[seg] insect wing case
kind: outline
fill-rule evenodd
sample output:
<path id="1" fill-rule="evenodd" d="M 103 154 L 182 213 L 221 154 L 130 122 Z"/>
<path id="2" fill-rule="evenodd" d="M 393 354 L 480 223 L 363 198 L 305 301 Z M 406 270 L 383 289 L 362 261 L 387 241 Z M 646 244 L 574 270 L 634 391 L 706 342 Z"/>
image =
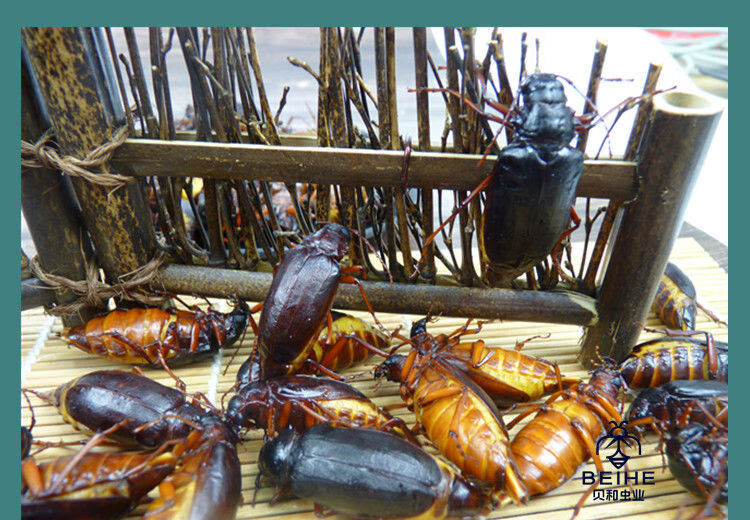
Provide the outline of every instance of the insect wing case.
<path id="1" fill-rule="evenodd" d="M 676 435 L 669 439 L 666 444 L 666 449 L 670 471 L 679 482 L 692 493 L 702 498 L 711 493 L 717 493 L 717 503 L 728 503 L 728 440 L 722 439 L 720 435 L 712 433 L 708 427 L 698 424 L 689 424 Z M 717 491 L 716 486 L 722 486 Z"/>
<path id="2" fill-rule="evenodd" d="M 550 253 L 564 230 L 583 169 L 583 153 L 567 145 L 574 136 L 573 111 L 565 106 L 566 100 L 561 84 L 554 75 L 537 73 L 529 77 L 522 87 L 524 105 L 512 122 L 517 135 L 499 154 L 495 172 L 488 190 L 485 212 L 483 216 L 482 249 L 485 262 L 490 264 L 491 277 L 498 277 L 492 284 L 505 286 L 514 278 L 530 269 Z"/>
<path id="3" fill-rule="evenodd" d="M 295 438 L 289 429 L 262 448 L 260 459 L 264 472 L 271 473 L 279 486 L 289 485 L 294 495 L 303 498 L 309 498 L 336 511 L 357 517 L 376 518 L 407 518 L 419 515 L 429 510 L 437 502 L 435 497 L 447 496 L 446 491 L 438 488 L 448 485 L 438 464 L 427 454 L 416 447 L 390 434 L 376 431 L 341 429 L 320 425 L 309 430 L 303 436 Z"/>
<path id="4" fill-rule="evenodd" d="M 126 419 L 130 421 L 109 436 L 126 445 L 134 445 L 152 448 L 167 440 L 185 437 L 192 430 L 186 421 L 196 422 L 205 412 L 201 407 L 186 401 L 185 394 L 176 389 L 165 386 L 144 376 L 122 371 L 109 370 L 92 372 L 59 387 L 55 392 L 54 401 L 64 419 L 78 428 L 90 431 L 103 431 Z"/>
<path id="5" fill-rule="evenodd" d="M 280 375 L 279 370 L 288 372 L 290 365 L 301 365 L 326 322 L 325 318 L 331 307 L 341 276 L 339 261 L 346 251 L 346 245 L 349 235 L 347 229 L 334 224 L 329 224 L 305 239 L 297 248 L 288 252 L 275 274 L 261 313 L 259 324 L 259 346 L 266 363 L 274 367 L 274 373 L 265 376 Z"/>

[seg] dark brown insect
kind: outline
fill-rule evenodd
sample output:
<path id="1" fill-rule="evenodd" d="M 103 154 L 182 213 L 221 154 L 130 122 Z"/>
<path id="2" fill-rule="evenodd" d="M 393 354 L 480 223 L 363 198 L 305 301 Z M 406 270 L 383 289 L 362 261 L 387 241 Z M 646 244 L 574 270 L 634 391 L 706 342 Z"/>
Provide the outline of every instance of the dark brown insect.
<path id="1" fill-rule="evenodd" d="M 336 373 L 366 361 L 374 352 L 374 348 L 381 350 L 385 356 L 384 350 L 389 346 L 390 340 L 383 332 L 363 320 L 350 315 L 331 310 L 332 319 L 331 330 L 326 326 L 310 350 L 310 359 L 315 363 L 303 364 L 299 373 L 319 373 L 316 363 Z M 251 356 L 242 365 L 237 374 L 237 380 L 241 385 L 260 379 L 260 356 Z"/>
<path id="2" fill-rule="evenodd" d="M 232 313 L 226 314 L 210 309 L 206 311 L 148 308 L 117 310 L 91 320 L 84 325 L 69 329 L 63 335 L 69 343 L 85 351 L 120 362 L 141 365 L 172 365 L 193 361 L 217 351 L 221 347 L 230 345 L 240 337 L 247 325 L 249 309 L 245 302 L 238 302 Z"/>
<path id="3" fill-rule="evenodd" d="M 268 378 L 293 374 L 302 371 L 304 365 L 309 365 L 332 377 L 337 377 L 334 373 L 312 360 L 311 352 L 328 318 L 339 283 L 357 283 L 365 300 L 369 304 L 362 288 L 357 279 L 350 275 L 363 270 L 360 266 L 343 268 L 338 264 L 348 250 L 350 234 L 346 228 L 337 224 L 327 224 L 316 232 L 308 236 L 295 248 L 287 252 L 276 272 L 261 312 L 257 339 L 261 358 L 262 378 Z"/>
<path id="4" fill-rule="evenodd" d="M 184 519 L 222 519 L 233 520 L 241 501 L 241 468 L 236 449 L 237 438 L 233 431 L 219 418 L 211 414 L 202 416 L 200 423 L 201 428 L 191 432 L 187 439 L 178 443 L 173 451 L 180 459 L 180 463 L 175 469 L 159 486 L 160 496 L 150 504 L 142 518 L 151 520 Z"/>
<path id="5" fill-rule="evenodd" d="M 678 481 L 693 494 L 707 499 L 709 503 L 716 502 L 724 504 L 728 502 L 728 429 L 720 430 L 700 424 L 689 424 L 668 439 L 666 445 L 666 449 L 670 471 Z"/>
<path id="6" fill-rule="evenodd" d="M 299 497 L 313 499 L 316 503 L 316 512 L 322 515 L 322 506 L 358 518 L 403 518 L 435 520 L 451 517 L 465 517 L 488 513 L 488 497 L 484 490 L 460 475 L 456 470 L 402 439 L 384 432 L 365 430 L 331 428 L 327 425 L 317 425 L 301 435 L 287 429 L 262 447 L 259 458 L 260 472 L 272 478 L 279 490 L 272 503 L 286 492 Z"/>
<path id="7" fill-rule="evenodd" d="M 693 334 L 706 334 L 706 339 L 702 340 L 686 337 L 665 337 L 652 340 L 637 345 L 626 359 L 620 364 L 620 372 L 627 385 L 632 388 L 641 388 L 658 386 L 673 380 L 696 380 L 701 379 L 723 381 L 728 381 L 728 343 L 715 341 L 709 333 L 697 332 Z"/>
<path id="8" fill-rule="evenodd" d="M 674 431 L 691 423 L 699 423 L 708 426 L 728 426 L 728 383 L 717 381 L 694 380 L 696 381 L 675 381 L 653 388 L 647 388 L 641 391 L 631 404 L 626 414 L 626 418 L 632 427 L 641 424 L 651 424 L 662 432 Z"/>
<path id="9" fill-rule="evenodd" d="M 509 450 L 509 436 L 497 408 L 487 394 L 467 377 L 435 354 L 442 345 L 433 341 L 433 337 L 427 334 L 415 337 L 414 348 L 401 364 L 390 358 L 376 370 L 376 377 L 386 376 L 390 380 L 401 382 L 400 389 L 402 398 L 414 412 L 423 431 L 436 447 L 466 475 L 491 483 L 496 490 L 507 494 L 514 502 L 523 502 L 528 495 Z"/>
<path id="10" fill-rule="evenodd" d="M 501 407 L 508 407 L 520 402 L 533 401 L 550 392 L 581 382 L 576 378 L 562 377 L 556 364 L 543 359 L 521 353 L 520 349 L 529 341 L 537 337 L 530 338 L 519 344 L 513 350 L 487 346 L 483 340 L 471 342 L 460 342 L 460 337 L 465 334 L 478 333 L 481 329 L 481 324 L 472 330 L 469 329 L 471 320 L 448 336 L 442 334 L 434 337 L 434 355 L 447 362 L 464 373 L 479 386 Z M 411 332 L 412 340 L 426 333 L 427 317 L 414 323 Z"/>
<path id="11" fill-rule="evenodd" d="M 36 463 L 33 457 L 26 457 L 21 463 L 22 489 L 21 509 L 23 519 L 40 519 L 63 518 L 93 519 L 118 518 L 137 505 L 143 497 L 175 468 L 176 456 L 170 452 L 96 453 L 89 451 L 102 440 L 102 436 L 94 436 L 78 453 L 40 464 Z"/>
<path id="12" fill-rule="evenodd" d="M 101 432 L 127 420 L 125 424 L 115 430 L 109 439 L 125 446 L 138 446 L 146 448 L 154 448 L 169 440 L 185 438 L 204 415 L 208 413 L 204 407 L 188 400 L 184 392 L 161 384 L 145 376 L 124 371 L 104 370 L 89 373 L 60 386 L 50 395 L 36 394 L 57 407 L 64 420 L 80 430 L 89 433 Z"/>
<path id="13" fill-rule="evenodd" d="M 238 431 L 244 428 L 263 427 L 269 437 L 288 426 L 299 432 L 303 432 L 316 424 L 326 423 L 336 426 L 377 429 L 396 433 L 416 443 L 414 436 L 401 419 L 394 417 L 386 411 L 379 408 L 363 394 L 351 386 L 343 382 L 309 376 L 297 375 L 252 382 L 241 387 L 229 403 L 226 414 L 228 422 Z"/>
<path id="14" fill-rule="evenodd" d="M 668 262 L 658 287 L 656 296 L 652 304 L 652 308 L 659 318 L 668 328 L 678 330 L 695 330 L 697 308 L 695 288 L 688 276 L 674 264 Z"/>
<path id="15" fill-rule="evenodd" d="M 508 426 L 512 427 L 525 417 L 537 411 L 539 412 L 515 437 L 510 448 L 517 464 L 521 481 L 532 495 L 542 494 L 558 487 L 571 478 L 580 465 L 592 455 L 599 472 L 604 470 L 595 448 L 596 441 L 608 421 L 622 422 L 616 407 L 621 381 L 618 371 L 610 368 L 600 368 L 595 370 L 588 384 L 581 383 L 552 395 L 544 404 L 535 406 L 518 415 Z"/>

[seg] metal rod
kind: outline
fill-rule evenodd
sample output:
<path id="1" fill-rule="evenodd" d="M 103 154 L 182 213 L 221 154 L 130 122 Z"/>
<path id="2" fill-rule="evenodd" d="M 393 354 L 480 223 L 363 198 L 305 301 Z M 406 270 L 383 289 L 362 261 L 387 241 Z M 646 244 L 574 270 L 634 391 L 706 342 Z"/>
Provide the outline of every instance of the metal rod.
<path id="1" fill-rule="evenodd" d="M 362 281 L 364 288 L 370 302 L 376 311 L 405 313 L 421 315 L 440 314 L 445 316 L 470 317 L 489 319 L 500 318 L 509 320 L 574 324 L 587 326 L 596 322 L 595 300 L 577 293 L 561 291 L 545 292 L 505 289 L 483 289 L 448 286 L 396 284 Z M 252 301 L 260 301 L 265 298 L 273 278 L 270 273 L 249 272 L 197 266 L 170 265 L 163 268 L 160 274 L 158 287 L 175 293 L 196 294 L 213 297 L 225 297 L 230 294 Z M 335 308 L 367 310 L 357 286 L 341 284 L 334 302 Z"/>

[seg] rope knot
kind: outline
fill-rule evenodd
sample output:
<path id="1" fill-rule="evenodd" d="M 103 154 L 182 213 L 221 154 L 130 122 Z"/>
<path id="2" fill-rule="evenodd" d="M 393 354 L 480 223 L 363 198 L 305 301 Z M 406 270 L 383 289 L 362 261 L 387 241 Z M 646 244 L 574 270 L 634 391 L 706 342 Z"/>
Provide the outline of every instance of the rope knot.
<path id="1" fill-rule="evenodd" d="M 52 129 L 48 130 L 33 144 L 23 140 L 21 142 L 21 160 L 22 172 L 34 168 L 46 167 L 52 169 L 58 170 L 67 175 L 78 177 L 99 185 L 113 188 L 112 192 L 126 184 L 137 182 L 134 178 L 129 176 L 99 171 L 110 159 L 115 150 L 124 143 L 127 138 L 127 127 L 123 126 L 115 132 L 111 140 L 93 149 L 82 159 L 71 156 L 61 157 L 56 148 L 50 143 L 53 135 Z"/>

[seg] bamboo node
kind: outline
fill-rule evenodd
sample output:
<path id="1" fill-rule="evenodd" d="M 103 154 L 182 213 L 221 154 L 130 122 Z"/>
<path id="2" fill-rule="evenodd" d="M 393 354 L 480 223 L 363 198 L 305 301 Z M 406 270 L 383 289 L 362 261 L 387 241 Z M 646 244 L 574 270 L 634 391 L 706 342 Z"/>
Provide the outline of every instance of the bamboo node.
<path id="1" fill-rule="evenodd" d="M 123 126 L 115 132 L 111 140 L 95 148 L 82 159 L 71 156 L 60 156 L 57 150 L 50 143 L 54 132 L 51 128 L 46 132 L 33 144 L 23 140 L 21 142 L 21 162 L 22 172 L 35 168 L 45 167 L 57 170 L 68 175 L 82 178 L 90 182 L 115 189 L 122 187 L 123 185 L 136 182 L 136 178 L 118 174 L 92 171 L 105 165 L 109 160 L 114 152 L 127 138 L 127 127 Z"/>
<path id="2" fill-rule="evenodd" d="M 79 296 L 77 300 L 46 310 L 49 314 L 60 316 L 70 314 L 88 306 L 97 307 L 102 307 L 109 298 L 123 298 L 141 303 L 150 306 L 158 305 L 169 299 L 168 295 L 155 295 L 147 289 L 148 285 L 160 285 L 160 269 L 164 261 L 164 255 L 157 255 L 147 263 L 133 270 L 118 277 L 118 282 L 114 284 L 108 284 L 99 280 L 98 275 L 99 268 L 92 262 L 86 265 L 86 279 L 77 281 L 58 275 L 48 273 L 42 269 L 36 256 L 29 260 L 29 268 L 35 277 L 42 283 L 41 288 L 52 290 L 68 290 Z"/>

